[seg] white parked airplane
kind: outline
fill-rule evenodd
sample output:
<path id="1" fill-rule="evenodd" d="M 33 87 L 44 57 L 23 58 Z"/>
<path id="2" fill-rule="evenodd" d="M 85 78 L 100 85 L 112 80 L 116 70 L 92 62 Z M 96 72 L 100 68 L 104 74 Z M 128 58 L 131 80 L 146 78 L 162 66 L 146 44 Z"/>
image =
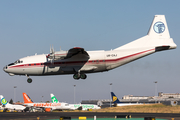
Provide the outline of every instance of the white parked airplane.
<path id="1" fill-rule="evenodd" d="M 119 101 L 119 100 L 113 92 L 111 92 L 111 94 L 112 100 L 114 105 L 120 106 L 124 106 L 137 105 L 142 105 L 142 103 L 124 103 Z"/>
<path id="2" fill-rule="evenodd" d="M 86 51 L 82 48 L 77 47 L 73 48 L 68 51 L 59 51 L 55 52 L 54 49 L 50 49 L 50 54 L 46 54 L 30 56 L 20 59 L 15 62 L 8 65 L 4 67 L 4 71 L 11 75 L 11 76 L 16 75 L 24 75 L 28 77 L 28 78 L 27 82 L 31 84 L 32 80 L 29 76 L 55 75 L 74 74 L 73 79 L 86 79 L 86 73 L 91 73 L 107 71 L 115 68 L 135 60 L 146 56 L 159 51 L 173 49 L 177 47 L 173 40 L 170 36 L 167 24 L 164 15 L 155 15 L 154 19 L 147 35 L 129 43 L 117 48 L 113 50 L 107 51 L 102 50 L 100 51 Z"/>
<path id="3" fill-rule="evenodd" d="M 21 105 L 17 105 L 9 104 L 6 100 L 1 94 L 0 96 L 2 107 L 4 110 L 4 111 L 8 110 L 12 110 L 23 111 L 21 112 L 25 111 L 26 113 L 26 107 L 25 107 Z"/>
<path id="4" fill-rule="evenodd" d="M 34 103 L 26 93 L 23 93 L 24 105 L 25 105 L 32 108 L 38 109 L 39 108 L 43 108 L 41 109 L 47 112 L 51 112 L 53 110 L 61 110 L 70 109 L 70 107 L 67 103 L 61 102 L 63 103 Z"/>
<path id="5" fill-rule="evenodd" d="M 69 104 L 70 108 L 70 110 L 77 110 L 78 109 L 82 110 L 95 109 L 101 109 L 98 105 L 90 104 Z M 59 102 L 55 96 L 51 93 L 50 95 L 51 97 L 52 103 L 59 103 Z M 80 108 L 81 108 L 82 109 L 80 109 Z"/>

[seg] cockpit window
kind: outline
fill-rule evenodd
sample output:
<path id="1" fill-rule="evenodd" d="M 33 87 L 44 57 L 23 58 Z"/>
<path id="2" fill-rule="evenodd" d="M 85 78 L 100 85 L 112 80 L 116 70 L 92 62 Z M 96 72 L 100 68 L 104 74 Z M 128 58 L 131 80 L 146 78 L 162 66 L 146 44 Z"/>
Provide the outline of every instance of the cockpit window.
<path id="1" fill-rule="evenodd" d="M 7 65 L 9 66 L 14 65 L 14 63 L 10 63 L 10 64 Z"/>
<path id="2" fill-rule="evenodd" d="M 23 61 L 18 60 L 13 63 L 15 64 L 23 63 Z"/>

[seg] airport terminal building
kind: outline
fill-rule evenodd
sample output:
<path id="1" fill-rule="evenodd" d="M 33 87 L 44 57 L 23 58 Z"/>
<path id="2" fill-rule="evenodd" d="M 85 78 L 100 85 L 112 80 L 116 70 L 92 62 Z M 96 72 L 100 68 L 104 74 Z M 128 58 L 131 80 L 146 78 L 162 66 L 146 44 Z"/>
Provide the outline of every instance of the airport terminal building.
<path id="1" fill-rule="evenodd" d="M 158 96 L 140 96 L 126 95 L 121 98 L 123 99 L 118 99 L 121 101 L 119 102 L 128 103 L 146 103 L 144 104 L 149 103 L 162 103 L 166 105 L 180 105 L 180 93 L 166 93 L 160 92 L 159 91 Z M 82 100 L 81 104 L 94 104 L 104 107 L 108 107 L 112 105 L 113 105 L 112 100 L 108 99 L 104 99 L 106 100 Z"/>

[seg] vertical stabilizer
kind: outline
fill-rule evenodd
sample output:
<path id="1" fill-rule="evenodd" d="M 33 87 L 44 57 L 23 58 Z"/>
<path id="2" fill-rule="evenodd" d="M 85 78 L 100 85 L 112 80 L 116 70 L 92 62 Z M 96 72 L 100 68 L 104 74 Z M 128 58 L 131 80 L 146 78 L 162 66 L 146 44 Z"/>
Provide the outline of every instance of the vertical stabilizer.
<path id="1" fill-rule="evenodd" d="M 156 15 L 155 14 L 154 19 L 149 30 L 148 35 L 152 37 L 153 38 L 170 38 L 170 36 L 168 28 L 165 17 L 164 15 Z"/>
<path id="2" fill-rule="evenodd" d="M 52 102 L 53 103 L 59 103 L 59 102 L 53 94 L 50 94 Z"/>
<path id="3" fill-rule="evenodd" d="M 112 91 L 111 94 L 112 100 L 114 104 L 117 103 L 121 103 L 114 93 Z"/>
<path id="4" fill-rule="evenodd" d="M 8 103 L 6 99 L 1 95 L 0 94 L 1 103 L 2 105 L 6 105 Z"/>
<path id="5" fill-rule="evenodd" d="M 157 52 L 158 51 L 171 49 L 175 49 L 177 46 L 174 42 L 172 38 L 170 36 L 166 20 L 164 15 L 155 15 L 152 23 L 150 27 L 147 35 L 131 42 L 115 49 L 115 50 L 130 49 L 144 49 L 145 51 L 146 47 L 148 49 L 155 48 Z"/>
<path id="6" fill-rule="evenodd" d="M 30 98 L 26 93 L 22 93 L 23 95 L 24 103 L 33 103 L 33 102 Z"/>

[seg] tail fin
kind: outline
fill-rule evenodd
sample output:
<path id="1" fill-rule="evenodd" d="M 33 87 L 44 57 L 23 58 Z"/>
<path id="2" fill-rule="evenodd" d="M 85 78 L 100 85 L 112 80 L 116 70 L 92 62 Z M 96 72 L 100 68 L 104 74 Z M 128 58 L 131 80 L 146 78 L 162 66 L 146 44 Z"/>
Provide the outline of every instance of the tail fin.
<path id="1" fill-rule="evenodd" d="M 121 103 L 114 93 L 112 92 L 111 91 L 111 96 L 114 104 L 117 103 Z"/>
<path id="2" fill-rule="evenodd" d="M 21 93 L 23 94 L 24 103 L 33 103 L 33 102 L 29 96 L 25 93 Z"/>
<path id="3" fill-rule="evenodd" d="M 59 102 L 53 94 L 51 92 L 50 96 L 51 96 L 52 103 L 59 103 Z"/>
<path id="4" fill-rule="evenodd" d="M 173 49 L 177 47 L 175 43 L 174 43 L 172 38 L 170 38 L 170 36 L 168 28 L 165 17 L 164 15 L 156 15 L 155 14 L 154 19 L 151 25 L 151 26 L 147 35 L 143 37 L 131 42 L 116 49 L 115 50 L 123 49 L 142 48 L 155 48 L 157 52 L 158 51 L 170 49 Z"/>
<path id="5" fill-rule="evenodd" d="M 153 38 L 170 38 L 170 36 L 168 28 L 165 17 L 164 15 L 156 15 L 155 14 L 154 19 L 149 30 L 148 35 L 152 37 Z"/>
<path id="6" fill-rule="evenodd" d="M 6 99 L 1 95 L 0 94 L 1 103 L 2 105 L 6 105 L 8 103 Z"/>

